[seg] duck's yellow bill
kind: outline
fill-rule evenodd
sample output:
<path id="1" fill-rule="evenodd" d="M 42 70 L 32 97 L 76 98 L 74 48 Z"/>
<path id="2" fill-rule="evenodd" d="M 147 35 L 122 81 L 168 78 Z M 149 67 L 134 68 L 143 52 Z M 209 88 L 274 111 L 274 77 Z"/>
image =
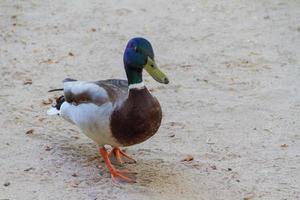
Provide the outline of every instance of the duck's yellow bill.
<path id="1" fill-rule="evenodd" d="M 149 57 L 148 56 L 147 62 L 144 66 L 144 68 L 156 81 L 161 83 L 168 84 L 169 82 L 168 78 L 167 77 L 157 66 L 154 60 L 153 60 Z"/>

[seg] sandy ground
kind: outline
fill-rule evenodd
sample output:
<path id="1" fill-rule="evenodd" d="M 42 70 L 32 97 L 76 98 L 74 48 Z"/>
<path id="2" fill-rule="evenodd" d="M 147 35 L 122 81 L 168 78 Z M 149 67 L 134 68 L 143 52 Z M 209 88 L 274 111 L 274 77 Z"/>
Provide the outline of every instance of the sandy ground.
<path id="1" fill-rule="evenodd" d="M 18 200 L 47 199 L 149 199 L 245 199 L 300 199 L 300 49 L 300 1 L 293 0 L 219 1 L 158 0 L 150 1 L 101 1 L 93 0 L 17 1 L 1 0 L 0 5 L 0 125 L 0 199 Z M 137 163 L 123 166 L 137 172 L 137 184 L 124 184 L 120 187 L 112 186 L 109 174 L 97 153 L 96 145 L 82 134 L 77 128 L 63 120 L 46 116 L 45 112 L 51 105 L 43 105 L 48 98 L 54 98 L 54 94 L 47 93 L 48 88 L 61 87 L 61 80 L 68 77 L 84 80 L 94 80 L 110 78 L 125 78 L 122 61 L 124 47 L 129 39 L 135 36 L 144 36 L 152 42 L 158 62 L 172 82 L 168 85 L 160 85 L 145 74 L 146 84 L 160 100 L 164 113 L 163 123 L 157 135 L 142 144 L 127 148 L 127 152 L 137 158 Z M 188 162 L 180 162 L 189 153 L 195 160 Z"/>

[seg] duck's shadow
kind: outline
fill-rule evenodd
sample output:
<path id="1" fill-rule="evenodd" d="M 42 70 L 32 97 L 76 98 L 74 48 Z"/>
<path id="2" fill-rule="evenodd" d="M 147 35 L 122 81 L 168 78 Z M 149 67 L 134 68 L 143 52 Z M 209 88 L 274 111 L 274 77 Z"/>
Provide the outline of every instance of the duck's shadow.
<path id="1" fill-rule="evenodd" d="M 155 187 L 157 186 L 162 187 L 166 186 L 170 184 L 176 184 L 176 183 L 178 179 L 178 175 L 172 167 L 173 163 L 165 161 L 161 159 L 139 159 L 137 163 L 136 164 L 131 166 L 132 169 L 137 172 L 137 184 L 141 186 L 151 187 Z"/>
<path id="2" fill-rule="evenodd" d="M 161 187 L 166 187 L 172 184 L 179 184 L 180 176 L 178 172 L 180 166 L 176 168 L 176 163 L 169 161 L 165 161 L 162 159 L 145 159 L 148 157 L 145 155 L 140 155 L 139 151 L 132 150 L 128 150 L 127 153 L 132 155 L 137 158 L 137 162 L 132 164 L 126 163 L 121 166 L 117 166 L 118 168 L 127 169 L 133 172 L 137 173 L 136 178 L 137 183 L 134 185 L 138 186 L 150 188 Z M 97 183 L 100 184 L 110 181 L 110 176 L 108 171 L 104 164 L 102 159 L 97 152 L 97 147 L 94 143 L 90 142 L 84 143 L 77 142 L 77 143 L 66 141 L 66 143 L 61 143 L 56 145 L 56 154 L 64 158 L 66 162 L 72 162 L 73 166 L 75 162 L 78 168 L 88 168 L 89 173 L 97 173 L 95 174 L 91 174 L 92 177 L 98 176 L 98 178 L 93 178 L 93 184 Z M 146 153 L 156 154 L 150 150 Z M 103 169 L 98 169 L 99 164 Z M 90 180 L 90 177 L 85 180 Z"/>

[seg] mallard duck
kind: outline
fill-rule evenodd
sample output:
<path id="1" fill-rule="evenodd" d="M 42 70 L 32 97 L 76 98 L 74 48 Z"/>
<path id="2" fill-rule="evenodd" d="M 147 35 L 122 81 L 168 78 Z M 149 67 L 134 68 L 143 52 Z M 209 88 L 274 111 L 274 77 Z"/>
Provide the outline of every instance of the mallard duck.
<path id="1" fill-rule="evenodd" d="M 114 79 L 102 80 L 94 82 L 84 82 L 68 78 L 63 81 L 63 88 L 51 90 L 48 92 L 63 90 L 63 95 L 56 100 L 56 104 L 46 112 L 50 115 L 57 115 L 74 124 L 80 128 L 84 134 L 98 144 L 100 154 L 103 158 L 110 173 L 113 181 L 119 180 L 129 182 L 136 182 L 131 178 L 125 173 L 115 168 L 110 161 L 110 155 L 114 156 L 119 163 L 123 163 L 123 157 L 135 161 L 132 157 L 123 152 L 119 147 L 131 146 L 143 142 L 148 139 L 156 133 L 160 126 L 162 118 L 162 111 L 158 100 L 152 95 L 144 84 L 142 75 L 144 68 L 158 83 L 168 84 L 169 80 L 164 73 L 160 71 L 155 62 L 153 49 L 149 41 L 143 38 L 133 38 L 128 43 L 125 50 L 123 58 L 124 66 L 127 76 L 127 80 Z M 109 153 L 104 145 L 112 145 L 112 149 Z"/>

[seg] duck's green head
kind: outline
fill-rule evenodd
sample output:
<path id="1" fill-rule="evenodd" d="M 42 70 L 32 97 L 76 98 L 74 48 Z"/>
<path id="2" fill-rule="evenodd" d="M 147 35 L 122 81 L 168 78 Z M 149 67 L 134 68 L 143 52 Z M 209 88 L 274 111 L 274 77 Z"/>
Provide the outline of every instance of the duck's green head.
<path id="1" fill-rule="evenodd" d="M 166 75 L 161 71 L 160 71 L 155 62 L 154 57 L 154 53 L 151 45 L 149 41 L 143 38 L 132 38 L 128 43 L 125 50 L 123 59 L 126 72 L 129 85 L 130 84 L 135 84 L 140 83 L 144 80 L 142 80 L 142 73 L 144 68 L 156 81 L 166 84 L 170 83 Z"/>

